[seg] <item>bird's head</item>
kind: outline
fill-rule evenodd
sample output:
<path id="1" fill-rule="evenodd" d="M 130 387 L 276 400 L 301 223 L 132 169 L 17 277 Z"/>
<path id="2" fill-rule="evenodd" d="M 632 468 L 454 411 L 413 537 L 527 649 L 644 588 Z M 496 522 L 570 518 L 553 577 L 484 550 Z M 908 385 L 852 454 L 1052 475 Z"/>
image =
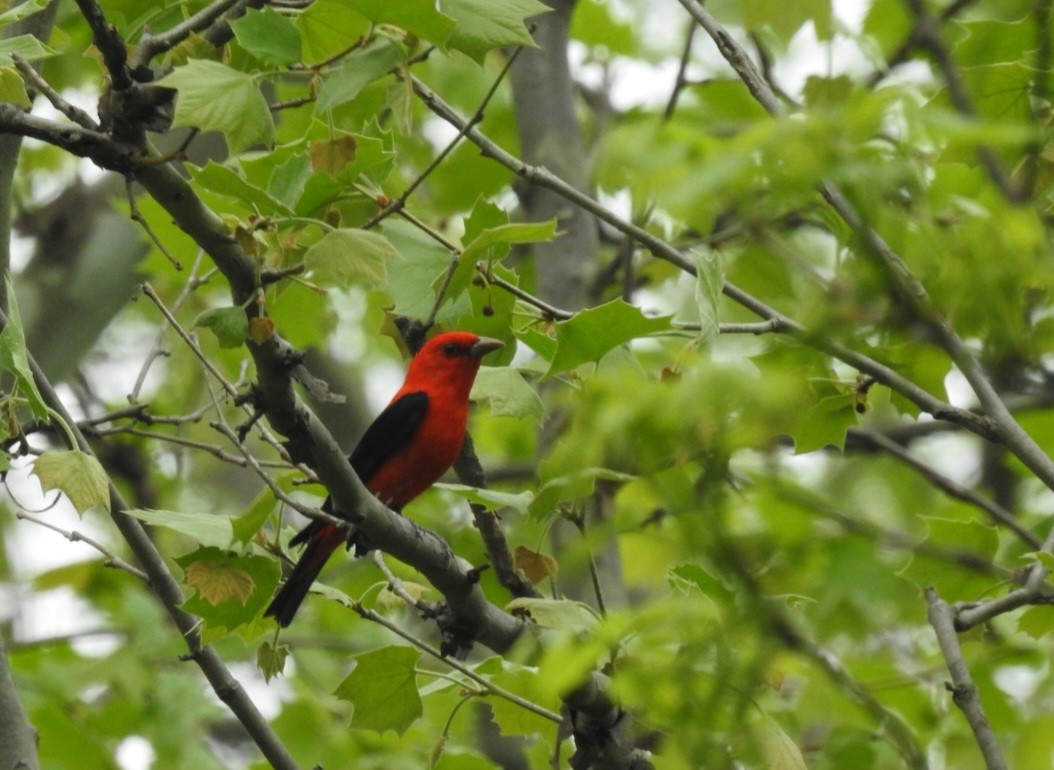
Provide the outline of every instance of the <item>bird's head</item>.
<path id="1" fill-rule="evenodd" d="M 481 359 L 488 353 L 505 347 L 504 343 L 499 340 L 479 336 L 469 332 L 454 331 L 440 334 L 425 343 L 410 364 L 404 389 L 438 382 L 450 385 L 462 385 L 470 389 L 481 364 Z"/>

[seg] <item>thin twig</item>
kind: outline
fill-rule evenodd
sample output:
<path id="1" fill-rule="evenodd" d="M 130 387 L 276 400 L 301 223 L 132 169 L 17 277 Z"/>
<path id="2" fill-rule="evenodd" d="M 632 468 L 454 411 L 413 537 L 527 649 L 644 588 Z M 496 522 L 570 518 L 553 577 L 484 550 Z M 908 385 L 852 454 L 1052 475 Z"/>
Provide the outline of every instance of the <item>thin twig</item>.
<path id="1" fill-rule="evenodd" d="M 140 291 L 151 299 L 165 317 L 169 324 L 177 333 L 195 356 L 230 396 L 235 398 L 239 395 L 237 389 L 225 378 L 205 355 L 191 335 L 185 331 L 162 301 L 149 283 L 144 283 L 139 286 Z"/>
<path id="2" fill-rule="evenodd" d="M 200 128 L 194 127 L 189 130 L 179 146 L 169 152 L 162 154 L 140 154 L 136 159 L 136 165 L 141 167 L 166 164 L 176 160 L 184 160 L 186 157 L 186 152 L 193 140 L 197 137 L 200 132 Z"/>
<path id="3" fill-rule="evenodd" d="M 127 199 L 129 204 L 130 218 L 139 224 L 150 239 L 165 256 L 177 271 L 183 271 L 183 265 L 176 257 L 172 255 L 154 232 L 145 217 L 143 217 L 137 206 L 135 194 L 133 188 L 133 179 L 130 175 L 125 178 Z"/>
<path id="4" fill-rule="evenodd" d="M 502 698 L 543 718 L 558 724 L 563 722 L 561 716 L 489 681 L 459 661 L 444 655 L 435 647 L 407 632 L 383 616 L 365 607 L 360 603 L 349 600 L 349 607 L 361 617 L 384 627 L 436 659 L 444 663 L 465 676 L 491 694 Z"/>
<path id="5" fill-rule="evenodd" d="M 953 60 L 952 55 L 941 34 L 940 21 L 931 14 L 921 0 L 905 0 L 915 17 L 914 41 L 918 45 L 930 51 L 940 69 L 953 105 L 960 114 L 969 118 L 975 118 L 977 113 L 967 92 L 959 69 Z M 1006 199 L 1013 202 L 1021 200 L 1021 191 L 1015 187 L 998 157 L 990 147 L 979 146 L 977 153 L 991 180 L 1000 190 Z"/>
<path id="6" fill-rule="evenodd" d="M 90 130 L 99 130 L 99 124 L 87 113 L 66 100 L 22 57 L 12 53 L 12 60 L 26 82 L 39 92 L 44 95 L 55 108 L 75 123 Z"/>
<path id="7" fill-rule="evenodd" d="M 586 551 L 588 566 L 600 615 L 606 617 L 606 608 L 601 584 L 595 558 L 587 538 L 587 530 L 586 515 L 584 511 L 579 511 L 571 520 L 579 531 Z"/>
<path id="8" fill-rule="evenodd" d="M 955 626 L 955 613 L 951 606 L 942 600 L 935 588 L 930 587 L 924 592 L 929 605 L 928 620 L 933 627 L 952 679 L 951 684 L 947 686 L 956 705 L 961 709 L 973 732 L 988 770 L 1007 770 L 1007 766 L 999 743 L 985 713 L 962 652 Z"/>
<path id="9" fill-rule="evenodd" d="M 171 618 L 188 648 L 192 660 L 199 666 L 216 695 L 234 714 L 275 770 L 299 770 L 297 763 L 236 679 L 232 675 L 214 648 L 201 643 L 198 620 L 181 609 L 185 597 L 179 583 L 174 578 L 167 564 L 138 520 L 128 515 L 129 506 L 111 480 L 109 486 L 111 517 L 149 578 L 148 584 Z M 69 428 L 75 443 L 71 447 L 92 455 L 91 447 L 31 354 L 27 352 L 27 358 L 33 377 L 46 404 L 59 415 Z M 7 326 L 8 318 L 0 310 L 0 329 Z"/>
<path id="10" fill-rule="evenodd" d="M 407 187 L 397 198 L 387 203 L 381 210 L 362 225 L 362 229 L 369 229 L 375 226 L 393 213 L 401 211 L 404 207 L 408 198 L 443 161 L 455 148 L 468 131 L 483 120 L 484 112 L 521 51 L 523 46 L 517 46 L 509 56 L 505 64 L 493 82 L 476 110 L 455 136 L 432 160 L 428 165 Z"/>
<path id="11" fill-rule="evenodd" d="M 144 438 L 180 446 L 205 452 L 222 461 L 241 467 L 248 467 L 249 464 L 243 456 L 224 452 L 220 446 L 204 442 L 128 426 L 118 426 L 113 428 L 103 429 L 93 429 L 86 431 L 92 435 L 102 436 L 125 435 Z M 269 461 L 256 460 L 261 467 L 282 470 L 292 470 L 297 468 L 289 462 L 276 460 Z"/>
<path id="12" fill-rule="evenodd" d="M 818 189 L 831 207 L 860 239 L 863 253 L 871 258 L 886 275 L 905 308 L 928 327 L 973 389 L 988 419 L 983 427 L 974 424 L 979 435 L 1002 443 L 1050 489 L 1054 490 L 1054 462 L 1023 429 L 1007 408 L 974 354 L 936 309 L 924 287 L 903 260 L 874 229 L 870 227 L 841 190 L 832 183 L 822 182 Z M 728 62 L 732 65 L 757 101 L 775 118 L 786 117 L 785 108 L 762 77 L 747 54 L 697 0 L 678 0 L 681 4 L 709 33 Z M 876 368 L 856 367 L 885 384 L 884 376 L 876 375 Z M 941 418 L 965 419 L 964 414 L 947 412 L 942 409 Z"/>
<path id="13" fill-rule="evenodd" d="M 207 29 L 241 0 L 217 0 L 182 22 L 162 33 L 156 35 L 148 33 L 143 35 L 138 42 L 135 65 L 147 65 L 156 55 L 170 50 L 193 34 Z"/>
<path id="14" fill-rule="evenodd" d="M 1010 529 L 1032 548 L 1038 550 L 1042 547 L 1042 541 L 1035 535 L 1017 521 L 1013 514 L 995 502 L 982 496 L 941 473 L 936 469 L 916 457 L 901 444 L 876 431 L 854 428 L 849 429 L 855 438 L 883 450 L 918 472 L 936 487 L 950 496 L 968 503 L 983 510 L 993 521 Z"/>
<path id="15" fill-rule="evenodd" d="M 15 510 L 16 519 L 28 521 L 53 531 L 63 536 L 71 543 L 81 542 L 85 543 L 93 548 L 105 557 L 103 564 L 108 567 L 120 569 L 132 575 L 149 584 L 149 576 L 143 571 L 120 558 L 96 540 L 76 530 L 69 531 L 21 510 Z"/>
<path id="16" fill-rule="evenodd" d="M 852 516 L 796 489 L 781 485 L 777 489 L 778 494 L 786 500 L 807 510 L 810 514 L 819 516 L 837 524 L 847 532 L 863 537 L 884 547 L 908 552 L 953 565 L 983 575 L 1008 580 L 1013 578 L 1011 571 L 993 564 L 978 553 L 956 548 L 946 548 L 894 530 L 889 530 L 856 516 Z"/>
<path id="17" fill-rule="evenodd" d="M 663 120 L 668 121 L 674 113 L 680 94 L 689 83 L 686 75 L 697 25 L 694 21 L 690 21 L 687 30 L 679 66 L 672 91 L 663 112 Z"/>
<path id="18" fill-rule="evenodd" d="M 375 548 L 372 552 L 372 559 L 375 565 L 385 577 L 387 582 L 387 590 L 407 604 L 420 612 L 430 615 L 434 612 L 434 608 L 428 603 L 411 595 L 406 589 L 404 582 L 392 572 L 385 562 L 383 553 Z"/>
<path id="19" fill-rule="evenodd" d="M 244 446 L 236 434 L 221 416 L 219 420 L 210 422 L 210 426 L 226 437 L 241 453 L 248 465 L 261 479 L 276 498 L 292 509 L 311 519 L 323 519 L 332 523 L 339 523 L 343 521 L 336 517 L 329 517 L 324 515 L 316 508 L 299 503 L 284 492 L 263 468 L 263 464 L 254 457 Z M 217 409 L 218 415 L 221 410 Z"/>
<path id="20" fill-rule="evenodd" d="M 136 404 L 147 375 L 153 363 L 157 358 L 167 354 L 163 350 L 162 346 L 168 322 L 167 317 L 159 329 L 149 352 L 139 372 L 132 390 L 128 396 L 129 403 Z M 204 257 L 204 252 L 199 250 L 191 267 L 187 280 L 173 304 L 172 310 L 176 311 L 180 308 L 187 298 L 202 282 L 197 276 Z"/>
<path id="21" fill-rule="evenodd" d="M 140 290 L 154 301 L 168 322 L 184 341 L 206 369 L 221 385 L 229 395 L 237 400 L 239 394 L 238 387 L 224 377 L 204 354 L 193 337 L 182 328 L 172 313 L 160 299 L 149 283 L 140 284 Z M 256 427 L 262 439 L 274 448 L 281 458 L 293 464 L 287 448 L 281 443 L 267 427 L 257 422 Z M 243 410 L 252 418 L 255 414 L 249 404 L 243 404 Z M 295 466 L 311 476 L 313 471 L 297 462 Z"/>
<path id="22" fill-rule="evenodd" d="M 906 62 L 911 54 L 917 46 L 916 31 L 913 29 L 906 39 L 887 60 L 885 67 L 873 74 L 868 81 L 868 87 L 873 89 L 897 67 Z M 939 18 L 943 22 L 949 21 L 957 16 L 970 5 L 978 0 L 955 0 L 941 11 Z"/>
<path id="23" fill-rule="evenodd" d="M 865 355 L 856 352 L 820 333 L 815 333 L 741 289 L 730 281 L 725 281 L 721 290 L 726 296 L 761 317 L 779 325 L 781 330 L 796 337 L 805 343 L 873 377 L 880 383 L 900 394 L 934 417 L 955 423 L 985 438 L 994 438 L 996 434 L 993 422 L 988 418 L 954 406 L 937 398 L 893 369 Z M 465 135 L 478 146 L 484 155 L 500 163 L 528 182 L 553 190 L 572 203 L 581 207 L 648 248 L 656 258 L 664 260 L 693 275 L 696 271 L 693 263 L 668 242 L 628 221 L 543 167 L 529 165 L 506 151 L 474 127 Z M 416 93 L 433 112 L 457 128 L 465 122 L 452 108 L 422 82 L 415 78 L 412 82 Z"/>
<path id="24" fill-rule="evenodd" d="M 799 631 L 779 603 L 767 600 L 757 579 L 757 571 L 753 569 L 733 542 L 722 531 L 716 530 L 717 543 L 723 566 L 742 583 L 760 621 L 769 628 L 773 636 L 783 642 L 789 649 L 797 651 L 815 663 L 838 688 L 848 694 L 888 735 L 892 743 L 907 765 L 915 770 L 928 770 L 929 766 L 925 754 L 914 733 L 898 713 L 889 709 L 865 687 L 850 674 L 836 655 Z"/>

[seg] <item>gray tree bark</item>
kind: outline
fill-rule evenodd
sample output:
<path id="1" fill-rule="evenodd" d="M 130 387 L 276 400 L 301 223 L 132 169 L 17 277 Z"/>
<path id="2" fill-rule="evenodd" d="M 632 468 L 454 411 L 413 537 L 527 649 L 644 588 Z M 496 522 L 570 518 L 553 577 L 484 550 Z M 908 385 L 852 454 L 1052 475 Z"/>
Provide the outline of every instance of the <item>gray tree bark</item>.
<path id="1" fill-rule="evenodd" d="M 585 145 L 575 109 L 575 90 L 567 54 L 570 20 L 576 0 L 545 0 L 554 11 L 534 18 L 534 37 L 540 48 L 522 50 L 510 71 L 522 159 L 534 165 L 543 165 L 584 192 L 587 188 L 589 172 L 585 158 Z M 556 217 L 563 235 L 550 242 L 534 245 L 539 295 L 553 305 L 572 310 L 580 309 L 586 304 L 588 280 L 596 262 L 598 246 L 597 224 L 592 215 L 574 206 L 553 191 L 538 187 L 520 188 L 520 199 L 529 220 L 543 221 Z"/>
<path id="2" fill-rule="evenodd" d="M 544 166 L 582 191 L 587 191 L 590 173 L 583 136 L 576 111 L 575 86 L 568 57 L 569 29 L 576 0 L 543 0 L 554 11 L 532 18 L 533 36 L 540 47 L 522 49 L 510 73 L 522 159 L 530 164 Z M 587 306 L 589 284 L 598 260 L 599 238 L 596 218 L 552 190 L 540 187 L 522 187 L 517 191 L 528 220 L 543 221 L 556 217 L 562 235 L 550 242 L 533 246 L 538 294 L 548 303 L 573 312 Z M 603 549 L 593 554 L 604 591 L 604 602 L 611 607 L 625 603 L 627 597 L 617 545 L 613 534 Z M 561 588 L 575 598 L 596 603 L 591 579 L 584 564 L 561 572 Z M 564 543 L 580 536 L 572 526 L 559 523 L 551 530 L 558 555 Z M 609 519 L 599 498 L 587 514 L 590 527 L 604 528 Z"/>
<path id="3" fill-rule="evenodd" d="M 2 638 L 0 638 L 0 768 L 15 770 L 39 770 L 39 763 L 37 751 L 37 734 L 28 720 L 19 700 L 8 664 Z"/>

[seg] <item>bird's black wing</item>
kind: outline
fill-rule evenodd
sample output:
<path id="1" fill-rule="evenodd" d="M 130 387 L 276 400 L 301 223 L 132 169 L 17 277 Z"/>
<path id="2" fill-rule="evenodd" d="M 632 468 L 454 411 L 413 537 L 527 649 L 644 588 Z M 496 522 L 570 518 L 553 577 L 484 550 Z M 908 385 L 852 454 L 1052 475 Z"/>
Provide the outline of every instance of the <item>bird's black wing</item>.
<path id="1" fill-rule="evenodd" d="M 349 457 L 350 462 L 358 477 L 367 485 L 384 464 L 412 438 L 425 416 L 428 406 L 428 395 L 419 391 L 406 394 L 387 406 L 370 425 Z M 329 525 L 318 518 L 311 522 L 290 540 L 290 546 L 311 542 L 314 537 Z M 370 549 L 361 533 L 354 529 L 349 529 L 348 548 L 355 546 L 357 555 L 362 555 Z M 326 513 L 333 513 L 332 499 L 328 496 L 321 507 Z M 400 512 L 401 506 L 392 509 Z"/>
<path id="2" fill-rule="evenodd" d="M 386 462 L 414 436 L 427 411 L 429 398 L 426 393 L 418 391 L 405 394 L 397 400 L 388 405 L 369 426 L 350 456 L 350 463 L 361 480 L 367 485 Z"/>

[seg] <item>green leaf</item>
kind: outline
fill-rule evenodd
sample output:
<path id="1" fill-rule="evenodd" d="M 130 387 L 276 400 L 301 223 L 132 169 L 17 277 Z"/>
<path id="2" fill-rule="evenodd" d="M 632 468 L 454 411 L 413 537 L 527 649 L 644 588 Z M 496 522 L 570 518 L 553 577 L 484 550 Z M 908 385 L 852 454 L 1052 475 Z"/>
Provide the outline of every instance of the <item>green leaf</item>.
<path id="1" fill-rule="evenodd" d="M 702 328 L 700 334 L 701 341 L 706 342 L 717 336 L 719 330 L 718 323 L 718 304 L 721 296 L 724 279 L 720 258 L 717 252 L 699 250 L 692 253 L 697 273 L 695 288 L 695 301 L 700 323 Z"/>
<path id="2" fill-rule="evenodd" d="M 530 503 L 534 495 L 528 491 L 517 493 L 509 493 L 486 488 L 482 489 L 460 484 L 446 483 L 437 483 L 435 487 L 453 492 L 470 502 L 484 506 L 487 510 L 494 511 L 504 508 L 510 508 L 522 514 L 526 514 Z"/>
<path id="3" fill-rule="evenodd" d="M 204 167 L 189 166 L 188 169 L 194 182 L 204 188 L 225 196 L 236 199 L 249 205 L 255 212 L 265 216 L 284 215 L 292 215 L 292 209 L 287 205 L 264 190 L 249 182 L 235 170 L 227 166 L 221 165 L 209 160 Z"/>
<path id="4" fill-rule="evenodd" d="M 16 55 L 28 61 L 34 61 L 56 55 L 57 51 L 45 45 L 36 38 L 30 35 L 22 35 L 0 40 L 0 66 L 13 66 L 13 60 L 12 56 Z"/>
<path id="5" fill-rule="evenodd" d="M 704 567 L 698 564 L 684 564 L 670 570 L 671 577 L 689 584 L 701 591 L 704 595 L 716 601 L 720 600 L 724 603 L 734 603 L 735 595 L 721 579 Z M 670 584 L 675 584 L 673 579 Z"/>
<path id="6" fill-rule="evenodd" d="M 211 329 L 217 337 L 221 348 L 239 348 L 244 342 L 248 332 L 248 321 L 244 310 L 240 307 L 222 307 L 209 310 L 200 314 L 194 322 L 193 327 L 203 327 Z"/>
<path id="7" fill-rule="evenodd" d="M 856 399 L 854 393 L 842 393 L 821 398 L 807 410 L 802 412 L 792 436 L 794 440 L 796 454 L 803 454 L 830 446 L 834 446 L 840 450 L 844 448 L 846 434 L 848 429 L 857 425 L 857 418 L 855 410 Z"/>
<path id="8" fill-rule="evenodd" d="M 322 82 L 315 105 L 316 112 L 324 112 L 354 99 L 366 85 L 384 76 L 405 58 L 399 46 L 383 37 L 370 46 L 356 50 L 347 56 L 340 65 L 327 73 Z"/>
<path id="9" fill-rule="evenodd" d="M 209 604 L 214 606 L 226 601 L 235 600 L 244 605 L 253 592 L 255 585 L 249 573 L 225 560 L 218 563 L 208 560 L 197 559 L 184 564 L 186 585 L 194 590 Z"/>
<path id="10" fill-rule="evenodd" d="M 273 171 L 268 182 L 267 193 L 273 198 L 278 200 L 287 207 L 291 208 L 295 206 L 303 191 L 304 187 L 312 172 L 310 160 L 306 155 L 295 155 L 283 163 L 273 166 Z"/>
<path id="11" fill-rule="evenodd" d="M 101 464 L 94 456 L 78 450 L 47 451 L 33 462 L 33 472 L 38 478 L 44 491 L 58 489 L 67 496 L 78 512 L 82 514 L 92 508 L 100 508 L 106 511 L 110 511 L 109 479 Z"/>
<path id="12" fill-rule="evenodd" d="M 1049 635 L 1054 629 L 1054 609 L 1048 606 L 1035 606 L 1029 608 L 1017 619 L 1017 626 L 1018 630 L 1037 640 Z"/>
<path id="13" fill-rule="evenodd" d="M 390 24 L 401 28 L 437 45 L 442 46 L 456 26 L 456 21 L 440 11 L 447 3 L 438 3 L 433 0 L 402 0 L 395 2 L 388 0 L 350 0 L 350 4 L 365 17 L 377 24 Z"/>
<path id="14" fill-rule="evenodd" d="M 186 513 L 166 510 L 132 509 L 127 514 L 149 525 L 163 527 L 188 536 L 203 546 L 225 549 L 231 544 L 233 535 L 231 518 L 212 514 Z"/>
<path id="15" fill-rule="evenodd" d="M 458 22 L 448 40 L 449 46 L 466 54 L 481 64 L 487 51 L 506 46 L 523 45 L 536 48 L 523 19 L 552 10 L 536 0 L 444 0 L 442 7 L 444 12 Z"/>
<path id="16" fill-rule="evenodd" d="M 28 17 L 44 9 L 48 4 L 50 0 L 25 0 L 27 1 L 13 7 L 9 7 L 11 3 L 4 3 L 10 8 L 0 15 L 0 28 L 20 20 Z"/>
<path id="17" fill-rule="evenodd" d="M 465 221 L 465 233 L 463 239 L 467 244 L 460 255 L 458 265 L 450 282 L 444 300 L 455 299 L 468 288 L 475 273 L 476 263 L 484 259 L 496 262 L 504 258 L 508 253 L 510 244 L 552 240 L 556 231 L 556 219 L 538 223 L 508 223 L 508 216 L 500 207 L 481 198 L 477 200 L 470 215 Z"/>
<path id="18" fill-rule="evenodd" d="M 412 225 L 406 222 L 388 220 L 384 223 L 383 232 L 403 258 L 392 262 L 388 267 L 388 280 L 385 289 L 395 302 L 394 312 L 399 315 L 420 319 L 427 318 L 435 301 L 435 291 L 433 287 L 439 278 L 449 267 L 452 257 L 449 251 L 438 244 L 431 238 Z"/>
<path id="19" fill-rule="evenodd" d="M 528 327 L 519 330 L 515 330 L 515 335 L 518 340 L 536 353 L 542 359 L 546 361 L 551 361 L 555 357 L 558 343 L 556 339 L 532 327 Z"/>
<path id="20" fill-rule="evenodd" d="M 31 106 L 31 102 L 26 91 L 24 82 L 20 74 L 12 67 L 0 67 L 0 101 L 14 104 L 27 109 Z"/>
<path id="21" fill-rule="evenodd" d="M 550 693 L 537 668 L 520 665 L 494 657 L 480 664 L 476 669 L 477 673 L 486 676 L 490 682 L 554 712 L 560 713 L 560 701 Z M 487 701 L 493 710 L 494 720 L 504 736 L 533 736 L 550 734 L 554 726 L 551 721 L 503 698 L 492 698 Z"/>
<path id="22" fill-rule="evenodd" d="M 36 385 L 29 362 L 24 330 L 16 296 L 9 273 L 6 277 L 7 312 L 8 322 L 0 334 L 0 368 L 14 375 L 20 392 L 27 400 L 34 417 L 40 420 L 46 419 L 49 414 L 48 408 Z"/>
<path id="23" fill-rule="evenodd" d="M 269 640 L 262 643 L 257 652 L 256 663 L 257 667 L 265 677 L 265 683 L 282 674 L 284 670 L 285 663 L 290 651 L 289 645 L 279 643 L 276 647 Z"/>
<path id="24" fill-rule="evenodd" d="M 532 517 L 538 519 L 552 514 L 560 502 L 579 499 L 590 496 L 594 493 L 596 480 L 615 481 L 624 483 L 633 479 L 631 475 L 600 467 L 592 467 L 578 470 L 572 473 L 554 478 L 546 482 L 538 491 L 529 508 Z"/>
<path id="25" fill-rule="evenodd" d="M 585 1 L 576 3 L 571 26 L 571 37 L 589 46 L 605 49 L 612 54 L 635 57 L 639 54 L 634 25 L 620 16 L 609 3 Z"/>
<path id="26" fill-rule="evenodd" d="M 401 646 L 389 646 L 355 656 L 356 666 L 337 688 L 335 694 L 338 698 L 351 702 L 355 708 L 352 725 L 357 728 L 384 732 L 392 729 L 401 735 L 423 714 L 422 702 L 417 688 L 415 668 L 422 654 L 410 648 Z"/>
<path id="27" fill-rule="evenodd" d="M 301 60 L 301 44 L 300 33 L 296 26 L 284 16 L 268 6 L 260 10 L 251 8 L 241 17 L 229 23 L 238 41 L 246 51 L 262 61 L 282 65 L 289 65 Z"/>
<path id="28" fill-rule="evenodd" d="M 538 393 L 528 384 L 519 371 L 509 367 L 481 367 L 473 386 L 471 396 L 474 401 L 485 403 L 489 406 L 491 416 L 530 417 L 540 421 L 545 417 L 546 410 Z"/>
<path id="29" fill-rule="evenodd" d="M 599 618 L 589 606 L 578 601 L 523 597 L 512 600 L 506 606 L 506 610 L 513 613 L 527 612 L 537 625 L 543 628 L 566 631 L 578 634 L 586 634 L 595 630 L 599 623 Z"/>
<path id="30" fill-rule="evenodd" d="M 298 15 L 296 23 L 301 32 L 304 63 L 309 65 L 318 63 L 346 50 L 352 41 L 369 33 L 371 26 L 369 21 L 344 0 L 316 0 L 311 3 Z"/>
<path id="31" fill-rule="evenodd" d="M 268 105 L 253 77 L 217 62 L 202 60 L 191 60 L 186 66 L 178 67 L 158 83 L 179 90 L 173 125 L 194 127 L 204 130 L 214 130 L 223 133 L 231 152 L 239 152 L 259 143 L 268 147 L 273 144 L 275 127 Z"/>
<path id="32" fill-rule="evenodd" d="M 378 233 L 360 229 L 338 229 L 329 232 L 305 253 L 304 262 L 315 280 L 324 284 L 334 284 L 345 288 L 357 284 L 374 285 L 387 280 L 387 263 L 398 258 L 398 253 L 387 238 Z"/>
<path id="33" fill-rule="evenodd" d="M 759 726 L 762 753 L 765 758 L 765 767 L 769 770 L 808 770 L 800 748 L 774 719 L 765 714 Z"/>
<path id="34" fill-rule="evenodd" d="M 982 562 L 991 562 L 994 558 L 998 544 L 998 533 L 994 528 L 973 520 L 966 521 L 926 516 L 920 517 L 927 525 L 929 535 L 922 541 L 928 546 L 945 550 L 949 557 L 942 558 L 917 552 L 913 554 L 912 559 L 898 574 L 916 585 L 920 591 L 933 585 L 947 601 L 971 601 L 990 592 L 997 579 L 990 574 L 977 572 L 955 562 L 951 557 L 965 554 Z"/>
<path id="35" fill-rule="evenodd" d="M 249 508 L 242 514 L 232 519 L 232 544 L 237 543 L 245 544 L 251 541 L 275 508 L 275 499 L 273 493 L 268 489 L 264 489 L 257 497 Z"/>
<path id="36" fill-rule="evenodd" d="M 571 369 L 588 362 L 597 362 L 612 349 L 633 339 L 671 329 L 670 317 L 647 318 L 638 308 L 619 299 L 577 314 L 571 319 L 557 324 L 557 349 L 546 376 L 550 376 Z"/>
<path id="37" fill-rule="evenodd" d="M 516 223 L 510 223 L 487 229 L 478 235 L 465 249 L 464 254 L 480 255 L 490 247 L 497 244 L 518 244 L 539 242 L 551 240 L 556 235 L 557 221 L 556 218 L 542 222 Z"/>
<path id="38" fill-rule="evenodd" d="M 281 568 L 275 559 L 257 555 L 235 555 L 220 547 L 202 547 L 175 560 L 184 571 L 186 585 L 196 593 L 181 606 L 184 610 L 201 618 L 205 624 L 202 640 L 209 642 L 236 630 L 241 631 L 246 638 L 252 638 L 258 631 L 257 625 L 271 625 L 262 619 L 262 613 L 271 600 L 273 592 L 279 581 Z"/>

